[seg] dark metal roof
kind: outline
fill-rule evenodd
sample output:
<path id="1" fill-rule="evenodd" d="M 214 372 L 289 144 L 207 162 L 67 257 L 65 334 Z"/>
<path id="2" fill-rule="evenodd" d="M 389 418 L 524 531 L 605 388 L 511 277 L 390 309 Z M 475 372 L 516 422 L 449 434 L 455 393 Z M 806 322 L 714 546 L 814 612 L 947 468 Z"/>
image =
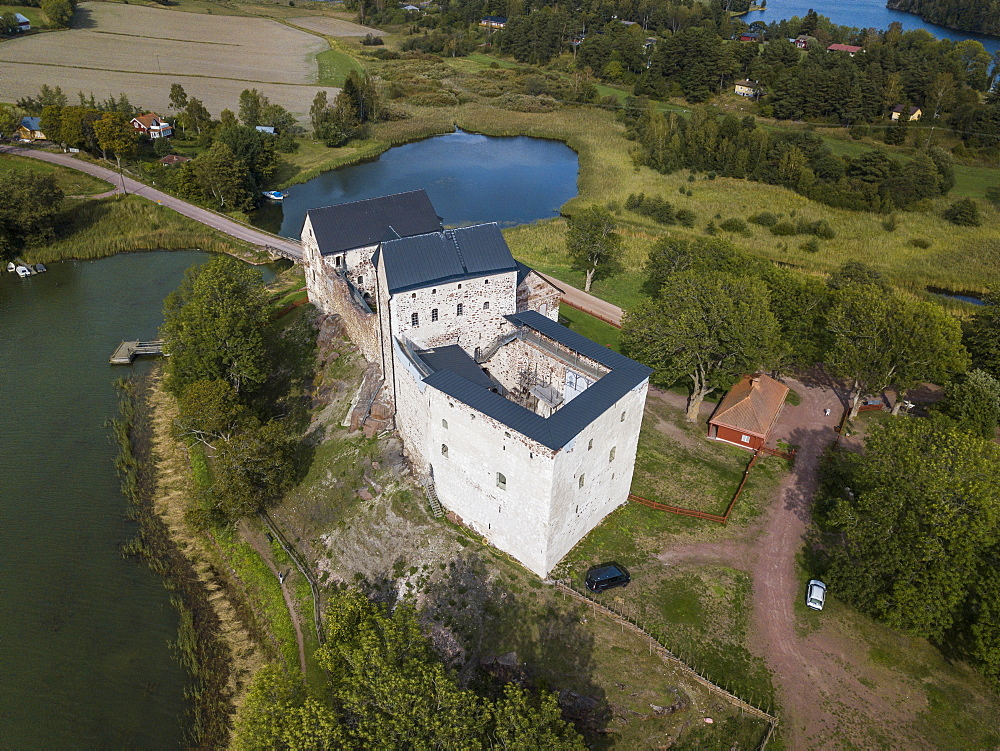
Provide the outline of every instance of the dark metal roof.
<path id="1" fill-rule="evenodd" d="M 468 353 L 458 345 L 448 345 L 431 349 L 417 351 L 417 355 L 434 371 L 448 371 L 459 375 L 475 385 L 485 389 L 496 388 L 494 384 L 489 377 Z"/>
<path id="2" fill-rule="evenodd" d="M 387 286 L 391 294 L 422 287 L 436 282 L 441 283 L 517 270 L 517 266 L 496 222 L 412 236 L 383 242 L 379 249 L 385 268 Z"/>
<path id="3" fill-rule="evenodd" d="M 603 347 L 533 311 L 527 311 L 506 318 L 516 325 L 530 328 L 610 368 L 609 372 L 549 417 L 545 418 L 471 381 L 460 374 L 449 370 L 439 370 L 424 379 L 427 384 L 553 450 L 560 450 L 597 418 L 609 409 L 632 389 L 648 379 L 651 369 L 607 348 Z"/>
<path id="4" fill-rule="evenodd" d="M 312 225 L 321 254 L 325 255 L 377 244 L 388 236 L 403 237 L 433 232 L 441 229 L 442 223 L 424 190 L 417 190 L 408 192 L 309 210 L 306 214 Z"/>

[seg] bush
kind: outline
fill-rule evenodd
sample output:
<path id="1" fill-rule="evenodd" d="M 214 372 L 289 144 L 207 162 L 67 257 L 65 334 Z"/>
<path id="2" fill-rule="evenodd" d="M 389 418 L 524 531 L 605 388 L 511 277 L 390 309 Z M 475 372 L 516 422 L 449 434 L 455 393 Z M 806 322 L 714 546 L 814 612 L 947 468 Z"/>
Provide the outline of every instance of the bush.
<path id="1" fill-rule="evenodd" d="M 890 232 L 894 232 L 898 227 L 898 220 L 895 215 L 891 215 L 882 221 L 882 226 L 885 231 Z"/>
<path id="2" fill-rule="evenodd" d="M 769 212 L 762 212 L 749 217 L 749 222 L 766 227 L 772 227 L 778 222 L 779 218 L 777 215 Z"/>
<path id="3" fill-rule="evenodd" d="M 998 207 L 1000 207 L 1000 186 L 994 186 L 986 189 L 985 194 L 986 199 Z"/>
<path id="4" fill-rule="evenodd" d="M 678 223 L 685 227 L 693 227 L 696 222 L 696 213 L 689 209 L 678 209 L 675 215 Z"/>
<path id="5" fill-rule="evenodd" d="M 362 38 L 361 43 L 364 46 L 380 46 L 385 44 L 382 38 L 371 33 L 368 33 Z"/>
<path id="6" fill-rule="evenodd" d="M 718 233 L 718 229 L 714 221 L 710 221 L 704 230 L 705 234 L 710 235 L 715 235 Z"/>
<path id="7" fill-rule="evenodd" d="M 749 232 L 749 228 L 747 224 L 744 220 L 737 218 L 730 218 L 719 223 L 719 228 L 725 231 L 735 233 L 745 234 Z"/>
<path id="8" fill-rule="evenodd" d="M 648 217 L 661 224 L 670 225 L 675 224 L 677 220 L 673 205 L 661 197 L 648 197 L 641 193 L 637 194 L 630 194 L 625 203 L 625 208 Z"/>
<path id="9" fill-rule="evenodd" d="M 798 233 L 797 227 L 793 223 L 786 221 L 779 222 L 770 227 L 770 232 L 776 236 L 790 236 Z"/>
<path id="10" fill-rule="evenodd" d="M 817 237 L 824 240 L 831 240 L 835 238 L 836 234 L 831 225 L 825 220 L 819 220 L 811 225 L 811 233 Z"/>
<path id="11" fill-rule="evenodd" d="M 819 241 L 814 238 L 804 243 L 799 246 L 802 251 L 806 252 L 815 253 L 819 251 L 820 249 Z"/>
<path id="12" fill-rule="evenodd" d="M 944 218 L 956 225 L 961 226 L 981 226 L 981 220 L 978 205 L 974 200 L 966 198 L 955 202 L 944 211 Z"/>
<path id="13" fill-rule="evenodd" d="M 910 240 L 910 245 L 918 248 L 925 249 L 929 248 L 933 244 L 929 240 L 922 238 L 914 238 Z"/>

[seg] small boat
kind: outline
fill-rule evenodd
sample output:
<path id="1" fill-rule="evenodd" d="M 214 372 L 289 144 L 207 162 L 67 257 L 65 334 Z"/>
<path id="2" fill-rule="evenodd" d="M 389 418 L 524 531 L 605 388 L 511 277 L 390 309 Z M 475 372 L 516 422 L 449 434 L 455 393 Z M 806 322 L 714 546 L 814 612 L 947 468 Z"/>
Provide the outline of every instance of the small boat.
<path id="1" fill-rule="evenodd" d="M 280 191 L 263 191 L 262 194 L 264 197 L 273 200 L 280 201 L 284 199 L 287 194 Z"/>
<path id="2" fill-rule="evenodd" d="M 35 265 L 35 271 L 38 273 L 43 273 L 47 271 L 46 267 L 43 264 L 39 263 Z"/>
<path id="3" fill-rule="evenodd" d="M 18 276 L 23 278 L 25 277 L 29 277 L 32 273 L 30 269 L 26 266 L 18 265 L 16 268 L 16 272 Z"/>
<path id="4" fill-rule="evenodd" d="M 14 272 L 16 268 L 16 264 L 13 262 L 9 262 L 6 267 L 6 270 L 11 273 L 13 273 Z"/>

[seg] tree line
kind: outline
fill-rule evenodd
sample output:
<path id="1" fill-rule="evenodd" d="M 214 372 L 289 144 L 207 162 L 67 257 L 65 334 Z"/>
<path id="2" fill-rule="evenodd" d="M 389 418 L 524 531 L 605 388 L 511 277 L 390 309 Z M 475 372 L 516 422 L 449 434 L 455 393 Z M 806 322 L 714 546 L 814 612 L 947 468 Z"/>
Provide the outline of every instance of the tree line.
<path id="1" fill-rule="evenodd" d="M 888 0 L 887 7 L 913 13 L 930 22 L 951 28 L 985 34 L 1000 35 L 1000 14 L 998 14 L 996 5 L 988 0 Z"/>

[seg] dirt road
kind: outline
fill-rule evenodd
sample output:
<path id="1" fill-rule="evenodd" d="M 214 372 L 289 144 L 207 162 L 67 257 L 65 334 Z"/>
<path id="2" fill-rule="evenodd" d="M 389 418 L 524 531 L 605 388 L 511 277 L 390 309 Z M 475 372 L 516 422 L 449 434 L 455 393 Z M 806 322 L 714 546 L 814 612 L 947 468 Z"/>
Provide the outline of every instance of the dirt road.
<path id="1" fill-rule="evenodd" d="M 538 272 L 544 278 L 563 292 L 562 301 L 569 306 L 587 313 L 612 325 L 620 328 L 624 311 L 619 307 L 552 277 Z"/>
<path id="2" fill-rule="evenodd" d="M 215 212 L 194 205 L 127 177 L 122 178 L 113 170 L 77 159 L 67 154 L 53 153 L 13 146 L 0 146 L 0 153 L 32 158 L 84 172 L 116 186 L 114 193 L 122 193 L 122 184 L 128 193 L 138 195 L 174 210 L 181 214 L 230 236 L 262 248 L 275 248 L 294 260 L 301 260 L 302 255 L 301 244 L 297 241 L 273 235 L 239 223 Z"/>

